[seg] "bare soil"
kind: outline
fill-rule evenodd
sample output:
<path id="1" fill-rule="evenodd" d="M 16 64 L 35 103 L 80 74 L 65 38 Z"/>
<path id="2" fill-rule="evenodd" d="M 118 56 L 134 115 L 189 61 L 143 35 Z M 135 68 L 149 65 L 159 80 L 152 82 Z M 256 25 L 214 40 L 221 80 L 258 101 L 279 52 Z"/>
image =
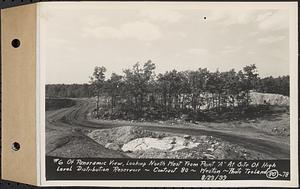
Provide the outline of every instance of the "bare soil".
<path id="1" fill-rule="evenodd" d="M 121 127 L 110 129 L 101 129 L 92 131 L 87 135 L 98 143 L 104 146 L 107 144 L 112 144 L 113 150 L 125 153 L 128 156 L 134 158 L 167 158 L 190 159 L 260 159 L 266 159 L 270 158 L 269 156 L 250 150 L 223 140 L 219 138 L 211 136 L 203 135 L 189 136 L 191 135 L 176 134 L 168 132 L 157 132 L 148 130 L 144 127 L 130 126 Z M 185 148 L 177 150 L 173 148 L 162 150 L 157 148 L 153 148 L 139 149 L 138 147 L 143 143 L 141 142 L 133 145 L 140 145 L 135 147 L 139 150 L 133 151 L 124 151 L 123 147 L 130 142 L 134 141 L 137 139 L 150 139 L 152 138 L 157 140 L 155 141 L 162 141 L 162 145 L 158 147 L 162 148 L 165 143 L 164 139 L 169 138 L 175 139 L 174 141 L 170 141 L 169 145 L 175 145 L 179 142 L 178 139 L 183 139 L 187 143 L 186 146 L 190 143 L 195 144 L 199 144 L 195 147 L 191 148 Z"/>
<path id="2" fill-rule="evenodd" d="M 212 122 L 189 123 L 178 121 L 143 122 L 114 120 L 97 120 L 89 119 L 88 115 L 95 105 L 91 99 L 76 99 L 76 105 L 70 107 L 46 112 L 46 155 L 65 157 L 107 157 L 116 158 L 121 157 L 144 158 L 179 158 L 222 159 L 289 159 L 289 117 L 288 113 L 282 113 L 278 112 L 277 114 L 250 120 L 230 121 L 222 123 Z M 136 138 L 148 137 L 159 138 L 166 136 L 183 136 L 188 134 L 194 142 L 201 143 L 198 147 L 190 149 L 184 149 L 176 151 L 161 151 L 154 149 L 145 151 L 127 152 L 117 149 L 110 149 L 107 143 L 118 143 L 118 145 L 123 145 L 127 142 Z M 99 137 L 103 138 L 101 142 L 90 136 L 90 133 L 98 132 Z"/>

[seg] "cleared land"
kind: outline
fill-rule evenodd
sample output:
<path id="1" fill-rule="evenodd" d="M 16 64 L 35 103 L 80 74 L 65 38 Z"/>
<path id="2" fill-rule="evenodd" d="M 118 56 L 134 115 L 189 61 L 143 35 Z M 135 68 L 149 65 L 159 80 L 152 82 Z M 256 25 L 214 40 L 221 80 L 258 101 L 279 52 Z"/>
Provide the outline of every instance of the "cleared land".
<path id="1" fill-rule="evenodd" d="M 46 155 L 64 157 L 88 157 L 119 158 L 123 157 L 142 158 L 174 158 L 241 159 L 289 159 L 289 113 L 285 111 L 280 111 L 281 107 L 272 107 L 279 110 L 271 114 L 257 118 L 223 122 L 209 122 L 189 123 L 178 120 L 174 121 L 141 122 L 114 120 L 98 120 L 89 118 L 90 113 L 95 107 L 95 103 L 93 99 L 71 99 L 77 103 L 70 107 L 61 107 L 56 104 L 56 108 L 49 108 L 50 111 L 46 111 Z M 162 142 L 157 145 L 158 147 L 165 143 L 166 148 L 160 149 L 149 146 L 148 141 Z M 144 143 L 140 149 L 129 147 L 124 150 L 124 145 L 131 146 L 135 144 L 140 144 Z"/>

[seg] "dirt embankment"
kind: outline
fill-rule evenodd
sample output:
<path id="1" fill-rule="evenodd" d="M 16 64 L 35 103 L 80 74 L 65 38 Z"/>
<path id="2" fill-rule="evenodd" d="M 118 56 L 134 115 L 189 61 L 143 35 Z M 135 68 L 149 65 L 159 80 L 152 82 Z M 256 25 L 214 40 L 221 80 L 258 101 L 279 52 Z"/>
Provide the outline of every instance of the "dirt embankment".
<path id="1" fill-rule="evenodd" d="M 255 92 L 251 92 L 250 94 L 251 104 L 257 105 L 264 104 L 276 105 L 283 106 L 289 106 L 289 102 L 290 100 L 288 96 L 286 96 L 278 94 L 261 93 Z"/>

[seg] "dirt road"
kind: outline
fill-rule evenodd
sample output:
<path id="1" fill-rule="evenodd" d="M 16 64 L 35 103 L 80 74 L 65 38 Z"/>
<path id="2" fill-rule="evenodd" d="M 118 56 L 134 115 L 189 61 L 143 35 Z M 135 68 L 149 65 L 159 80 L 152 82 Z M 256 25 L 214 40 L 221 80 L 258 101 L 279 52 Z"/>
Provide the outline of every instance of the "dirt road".
<path id="1" fill-rule="evenodd" d="M 74 151 L 76 150 L 75 144 L 81 144 L 78 141 L 74 142 L 76 140 L 84 140 L 83 143 L 92 143 L 88 146 L 95 146 L 96 153 L 93 155 L 96 157 L 110 156 L 117 157 L 126 157 L 122 154 L 117 152 L 109 152 L 102 146 L 97 144 L 82 133 L 83 130 L 102 129 L 125 126 L 139 126 L 143 127 L 147 130 L 168 132 L 171 133 L 187 134 L 192 136 L 205 135 L 217 137 L 232 143 L 237 144 L 247 149 L 263 154 L 272 159 L 289 159 L 289 143 L 275 136 L 272 136 L 251 128 L 243 132 L 243 130 L 214 129 L 199 125 L 189 126 L 183 125 L 170 125 L 151 123 L 140 123 L 124 121 L 115 121 L 93 120 L 87 119 L 88 112 L 94 107 L 94 103 L 87 99 L 76 99 L 76 105 L 72 107 L 47 112 L 46 115 L 46 146 L 46 151 L 47 155 L 55 155 L 70 149 Z M 86 148 L 82 148 L 83 152 L 78 155 L 82 157 Z M 73 141 L 75 145 L 71 146 L 66 146 L 72 144 Z M 71 137 L 69 133 L 75 133 Z"/>

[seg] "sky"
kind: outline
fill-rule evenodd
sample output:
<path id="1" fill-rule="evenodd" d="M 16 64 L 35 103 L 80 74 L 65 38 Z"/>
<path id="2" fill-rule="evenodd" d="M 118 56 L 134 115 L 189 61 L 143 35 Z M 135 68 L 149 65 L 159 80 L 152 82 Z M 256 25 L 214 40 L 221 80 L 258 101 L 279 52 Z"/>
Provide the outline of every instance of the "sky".
<path id="1" fill-rule="evenodd" d="M 287 9 L 254 9 L 247 7 L 231 9 L 203 8 L 200 4 L 196 6 L 182 6 L 168 3 L 160 4 L 143 5 L 138 3 L 129 5 L 117 3 L 108 5 L 104 3 L 73 3 L 43 3 L 40 10 L 40 62 L 46 65 L 46 84 L 53 84 L 63 83 L 67 84 L 76 83 L 88 83 L 95 66 L 103 66 L 107 68 L 106 78 L 112 73 L 122 74 L 124 69 L 130 68 L 137 62 L 144 63 L 148 60 L 152 60 L 156 65 L 155 73 L 162 73 L 175 69 L 179 71 L 188 70 L 195 70 L 199 68 L 207 68 L 211 71 L 226 71 L 231 69 L 240 70 L 246 65 L 255 64 L 261 77 L 272 76 L 276 77 L 289 74 L 289 15 Z"/>

